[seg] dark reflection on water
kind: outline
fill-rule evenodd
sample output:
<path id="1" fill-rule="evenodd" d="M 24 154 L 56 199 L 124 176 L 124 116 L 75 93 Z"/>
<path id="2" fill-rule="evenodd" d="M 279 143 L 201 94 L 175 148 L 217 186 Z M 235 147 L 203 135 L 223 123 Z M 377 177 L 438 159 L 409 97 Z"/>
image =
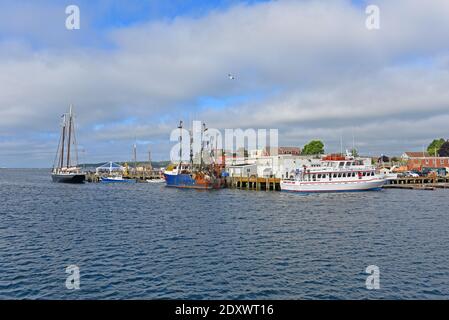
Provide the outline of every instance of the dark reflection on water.
<path id="1" fill-rule="evenodd" d="M 303 299 L 449 298 L 449 190 L 433 191 L 389 190 L 365 193 L 296 195 L 283 193 L 225 190 L 210 192 L 168 189 L 156 184 L 112 185 L 93 184 L 77 185 L 52 184 L 46 170 L 0 170 L 0 298 L 83 299 L 145 299 L 168 298 L 203 299 Z M 72 264 L 79 265 L 81 272 L 81 290 L 71 292 L 65 288 L 65 267 Z M 370 291 L 365 288 L 365 267 L 373 264 L 379 266 L 381 274 L 381 290 Z"/>

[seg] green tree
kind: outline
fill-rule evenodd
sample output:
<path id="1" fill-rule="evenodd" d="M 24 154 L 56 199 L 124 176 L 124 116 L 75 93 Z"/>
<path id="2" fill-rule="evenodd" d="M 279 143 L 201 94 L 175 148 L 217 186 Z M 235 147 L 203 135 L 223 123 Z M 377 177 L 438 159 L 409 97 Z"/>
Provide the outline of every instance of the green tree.
<path id="1" fill-rule="evenodd" d="M 350 152 L 350 154 L 354 157 L 359 157 L 359 154 L 357 150 L 358 149 L 352 148 Z"/>
<path id="2" fill-rule="evenodd" d="M 444 157 L 449 157 L 449 141 L 447 141 L 443 143 L 438 152 L 439 156 Z"/>
<path id="3" fill-rule="evenodd" d="M 313 140 L 304 146 L 302 153 L 304 155 L 314 155 L 323 154 L 324 152 L 324 143 L 318 140 Z"/>
<path id="4" fill-rule="evenodd" d="M 443 144 L 447 141 L 446 140 L 442 138 L 438 139 L 436 139 L 432 141 L 427 148 L 427 151 L 431 156 L 438 155 L 438 152 Z"/>

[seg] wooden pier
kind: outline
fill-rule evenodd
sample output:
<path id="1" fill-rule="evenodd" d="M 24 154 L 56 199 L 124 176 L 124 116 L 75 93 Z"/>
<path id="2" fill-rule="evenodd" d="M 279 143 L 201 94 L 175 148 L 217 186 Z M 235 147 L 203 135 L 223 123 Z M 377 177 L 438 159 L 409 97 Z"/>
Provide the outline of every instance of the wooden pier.
<path id="1" fill-rule="evenodd" d="M 393 180 L 389 180 L 388 183 L 383 187 L 386 189 L 402 189 L 425 190 L 433 190 L 441 188 L 449 188 L 449 177 L 439 177 L 431 176 L 429 177 L 408 177 L 398 178 Z"/>
<path id="2" fill-rule="evenodd" d="M 238 176 L 240 177 L 229 177 L 227 185 L 230 188 L 245 190 L 266 191 L 280 191 L 280 180 L 282 179 L 276 178 L 250 177 L 244 177 Z"/>
<path id="3" fill-rule="evenodd" d="M 146 180 L 159 179 L 163 178 L 163 175 L 161 174 L 157 171 L 152 171 L 154 172 L 142 172 L 123 174 L 123 178 L 136 180 L 138 182 L 146 182 Z M 86 180 L 87 182 L 96 183 L 100 182 L 100 180 L 101 176 L 96 174 L 95 172 L 87 172 L 86 175 Z"/>
<path id="4" fill-rule="evenodd" d="M 387 181 L 389 182 L 383 187 L 386 189 L 398 189 L 421 190 L 449 189 L 449 177 L 405 177 Z M 227 187 L 233 189 L 260 191 L 280 191 L 280 178 L 269 178 L 250 176 L 252 177 L 235 176 L 233 177 L 226 177 L 226 183 Z M 139 172 L 136 174 L 130 173 L 123 176 L 125 178 L 134 179 L 138 182 L 146 182 L 147 179 L 158 179 L 162 178 L 161 174 L 156 171 L 152 172 Z M 100 176 L 93 172 L 88 172 L 86 175 L 86 181 L 95 183 L 100 181 Z"/>

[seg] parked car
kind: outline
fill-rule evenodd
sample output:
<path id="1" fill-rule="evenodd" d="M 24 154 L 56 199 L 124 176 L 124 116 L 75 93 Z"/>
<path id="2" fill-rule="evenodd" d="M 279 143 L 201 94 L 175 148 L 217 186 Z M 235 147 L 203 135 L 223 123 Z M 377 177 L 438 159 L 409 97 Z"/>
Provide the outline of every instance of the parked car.
<path id="1" fill-rule="evenodd" d="M 406 173 L 406 176 L 411 177 L 413 177 L 416 178 L 421 176 L 419 174 L 415 172 L 410 171 Z"/>

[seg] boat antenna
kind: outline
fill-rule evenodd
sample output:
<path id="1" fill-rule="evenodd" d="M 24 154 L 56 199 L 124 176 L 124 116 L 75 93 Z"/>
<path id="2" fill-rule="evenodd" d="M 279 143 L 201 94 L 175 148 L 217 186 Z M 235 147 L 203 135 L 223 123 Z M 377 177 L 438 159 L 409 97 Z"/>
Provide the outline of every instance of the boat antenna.
<path id="1" fill-rule="evenodd" d="M 343 155 L 343 136 L 341 132 L 340 137 L 340 155 Z"/>
<path id="2" fill-rule="evenodd" d="M 189 140 L 190 156 L 190 165 L 193 171 L 193 155 L 194 157 L 193 150 L 193 129 L 191 130 L 189 130 Z"/>
<path id="3" fill-rule="evenodd" d="M 353 142 L 352 151 L 352 156 L 355 157 L 356 153 L 355 145 L 355 141 L 354 128 L 352 128 L 352 138 Z"/>

